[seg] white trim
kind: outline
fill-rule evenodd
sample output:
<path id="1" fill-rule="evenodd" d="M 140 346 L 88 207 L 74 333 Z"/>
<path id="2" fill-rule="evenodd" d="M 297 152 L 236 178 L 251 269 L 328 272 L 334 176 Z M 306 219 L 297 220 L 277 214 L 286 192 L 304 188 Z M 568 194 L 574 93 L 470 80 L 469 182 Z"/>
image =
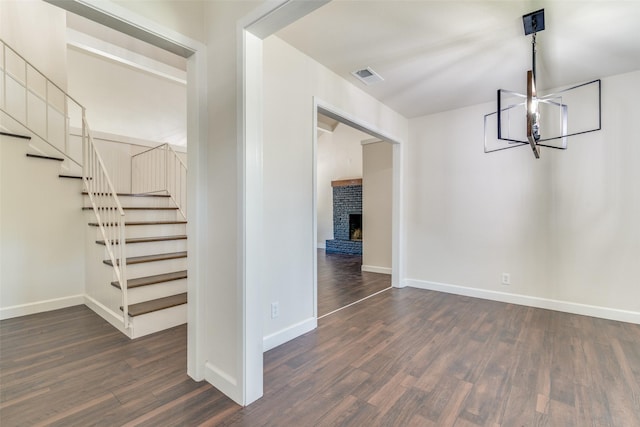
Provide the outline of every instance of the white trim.
<path id="1" fill-rule="evenodd" d="M 404 237 L 403 192 L 403 159 L 406 149 L 405 144 L 397 144 L 392 147 L 393 151 L 392 165 L 392 281 L 392 286 L 399 288 L 404 287 L 405 272 L 404 269 L 405 262 L 404 251 Z"/>
<path id="2" fill-rule="evenodd" d="M 205 364 L 204 375 L 204 379 L 216 388 L 236 402 L 241 402 L 243 398 L 241 389 L 238 384 L 237 379 L 228 375 L 225 371 L 219 368 L 208 361 Z"/>
<path id="3" fill-rule="evenodd" d="M 84 304 L 84 295 L 74 295 L 72 296 L 64 297 L 30 303 L 23 304 L 0 308 L 0 320 L 40 313 Z"/>
<path id="4" fill-rule="evenodd" d="M 317 249 L 326 249 L 326 241 L 322 242 L 319 242 L 317 245 Z"/>
<path id="5" fill-rule="evenodd" d="M 186 75 L 186 71 L 137 53 L 98 39 L 70 28 L 67 28 L 67 46 L 79 51 L 99 56 L 113 62 L 123 64 L 133 68 L 179 84 L 183 86 L 187 84 Z"/>
<path id="6" fill-rule="evenodd" d="M 319 243 L 318 240 L 318 193 L 317 188 L 318 184 L 318 180 L 317 176 L 318 172 L 318 139 L 319 135 L 317 131 L 312 131 L 312 157 L 311 162 L 312 180 L 311 184 L 312 204 L 311 208 L 312 226 L 312 245 L 313 249 L 311 252 L 312 258 L 311 262 L 312 268 L 312 311 L 314 319 L 318 317 L 318 288 L 317 279 L 318 275 L 317 258 L 318 258 L 317 249 L 321 243 L 326 250 L 326 241 Z M 312 129 L 318 129 L 318 100 L 313 96 Z"/>
<path id="7" fill-rule="evenodd" d="M 187 212 L 187 233 L 188 237 L 187 248 L 189 255 L 187 261 L 188 278 L 187 283 L 189 301 L 188 305 L 187 340 L 187 374 L 197 381 L 205 379 L 206 346 L 206 329 L 205 325 L 206 307 L 205 297 L 209 272 L 206 256 L 208 249 L 208 227 L 210 219 L 208 212 L 208 198 L 206 188 L 208 165 L 208 125 L 207 54 L 206 49 L 202 46 L 187 60 L 187 133 L 189 157 L 187 176 L 187 201 L 189 208 Z"/>
<path id="8" fill-rule="evenodd" d="M 383 274 L 391 275 L 392 273 L 392 268 L 386 267 L 375 266 L 367 265 L 362 265 L 361 267 L 361 271 L 366 272 L 378 273 Z"/>
<path id="9" fill-rule="evenodd" d="M 122 315 L 119 315 L 98 301 L 88 295 L 84 295 L 84 303 L 87 307 L 93 311 L 106 321 L 125 335 L 130 338 L 132 338 L 129 330 L 125 329 L 123 320 Z"/>
<path id="10" fill-rule="evenodd" d="M 200 49 L 204 51 L 205 46 L 200 42 L 167 27 L 151 19 L 136 13 L 110 0 L 44 0 L 54 5 L 73 13 L 87 17 L 87 9 L 91 10 L 92 17 L 91 19 L 111 28 L 129 35 L 161 48 L 172 52 L 179 56 L 188 57 Z M 136 32 L 134 36 L 131 31 Z"/>
<path id="11" fill-rule="evenodd" d="M 316 117 L 318 112 L 339 122 L 354 128 L 381 140 L 394 144 L 402 144 L 402 141 L 398 138 L 378 129 L 377 127 L 350 114 L 322 100 L 316 96 L 313 96 L 315 109 L 314 113 Z M 314 124 L 314 129 L 317 127 L 317 116 Z"/>
<path id="12" fill-rule="evenodd" d="M 249 32 L 263 40 L 274 33 L 317 9 L 331 0 L 316 0 L 312 1 L 304 0 L 270 0 L 257 7 L 254 11 L 243 20 L 243 26 Z"/>
<path id="13" fill-rule="evenodd" d="M 526 306 L 553 310 L 563 312 L 637 324 L 640 324 L 640 312 L 629 311 L 599 306 L 590 305 L 567 301 L 563 301 L 524 295 L 481 289 L 460 286 L 442 283 L 411 279 L 406 279 L 405 284 L 411 287 L 448 293 L 502 302 Z"/>
<path id="14" fill-rule="evenodd" d="M 243 217 L 238 232 L 243 242 L 239 247 L 238 277 L 242 280 L 242 297 L 240 303 L 243 314 L 241 337 L 243 364 L 244 397 L 241 403 L 247 405 L 263 396 L 263 334 L 261 321 L 263 297 L 261 290 L 263 286 L 262 270 L 263 230 L 263 141 L 262 134 L 263 124 L 262 59 L 263 45 L 262 40 L 240 27 L 238 41 L 242 44 L 238 49 L 239 59 L 238 70 L 241 74 L 237 79 L 242 85 L 239 89 L 242 95 L 238 101 L 238 117 L 244 118 L 238 127 L 239 152 L 238 157 L 238 181 L 242 186 L 242 193 L 238 198 L 238 210 Z"/>
<path id="15" fill-rule="evenodd" d="M 317 328 L 317 319 L 315 318 L 310 318 L 267 336 L 263 337 L 263 351 L 267 351 L 298 337 Z"/>

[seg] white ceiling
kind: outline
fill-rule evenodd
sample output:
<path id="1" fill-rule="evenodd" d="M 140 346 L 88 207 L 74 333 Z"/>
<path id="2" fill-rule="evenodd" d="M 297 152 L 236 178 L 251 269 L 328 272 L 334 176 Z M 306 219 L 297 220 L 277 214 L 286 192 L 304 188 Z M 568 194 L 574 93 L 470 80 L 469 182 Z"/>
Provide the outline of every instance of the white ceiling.
<path id="1" fill-rule="evenodd" d="M 610 0 L 590 1 L 562 0 L 538 1 L 462 1 L 334 0 L 275 34 L 403 115 L 410 118 L 494 100 L 497 88 L 526 92 L 526 70 L 531 69 L 531 36 L 524 36 L 522 15 L 545 8 L 545 30 L 538 33 L 537 80 L 539 91 L 640 69 L 640 0 L 614 1 Z M 367 87 L 352 76 L 351 71 L 371 66 L 386 81 Z"/>

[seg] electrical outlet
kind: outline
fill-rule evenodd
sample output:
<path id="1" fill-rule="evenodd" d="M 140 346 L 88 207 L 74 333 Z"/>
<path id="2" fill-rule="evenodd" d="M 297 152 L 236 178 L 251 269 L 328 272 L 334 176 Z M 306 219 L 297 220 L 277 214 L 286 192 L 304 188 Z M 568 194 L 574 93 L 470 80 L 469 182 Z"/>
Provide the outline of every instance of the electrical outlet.
<path id="1" fill-rule="evenodd" d="M 271 318 L 274 319 L 278 317 L 279 315 L 279 302 L 272 302 L 271 305 Z"/>
<path id="2" fill-rule="evenodd" d="M 511 284 L 510 275 L 509 273 L 502 273 L 501 280 L 502 285 L 509 285 Z"/>

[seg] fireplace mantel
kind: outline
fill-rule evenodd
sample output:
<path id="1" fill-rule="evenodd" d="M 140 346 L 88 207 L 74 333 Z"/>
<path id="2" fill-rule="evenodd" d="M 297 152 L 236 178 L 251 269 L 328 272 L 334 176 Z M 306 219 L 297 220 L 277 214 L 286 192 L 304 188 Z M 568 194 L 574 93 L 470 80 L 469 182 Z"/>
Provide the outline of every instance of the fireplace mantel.
<path id="1" fill-rule="evenodd" d="M 361 186 L 362 184 L 362 179 L 360 178 L 352 178 L 354 179 L 349 179 L 337 180 L 331 181 L 331 185 L 332 187 L 353 186 Z"/>

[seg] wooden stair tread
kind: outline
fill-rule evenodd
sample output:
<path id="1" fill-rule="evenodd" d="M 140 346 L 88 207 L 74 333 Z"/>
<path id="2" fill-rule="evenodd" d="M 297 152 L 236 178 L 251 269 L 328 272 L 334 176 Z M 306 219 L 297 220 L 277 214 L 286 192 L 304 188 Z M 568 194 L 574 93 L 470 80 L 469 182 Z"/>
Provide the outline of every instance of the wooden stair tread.
<path id="1" fill-rule="evenodd" d="M 178 210 L 178 207 L 173 206 L 175 207 L 123 207 L 123 210 Z M 94 208 L 92 207 L 83 207 L 82 210 L 91 210 Z M 110 208 L 115 209 L 115 206 Z"/>
<path id="2" fill-rule="evenodd" d="M 159 261 L 175 259 L 183 258 L 187 257 L 187 251 L 182 251 L 180 252 L 167 253 L 159 254 L 149 255 L 134 257 L 130 257 L 126 258 L 126 264 L 128 265 Z M 105 260 L 102 262 L 110 266 L 113 266 L 111 260 Z M 117 262 L 119 265 L 120 261 L 118 258 Z"/>
<path id="3" fill-rule="evenodd" d="M 171 236 L 163 236 L 151 237 L 129 238 L 125 240 L 125 244 L 140 243 L 157 242 L 162 241 L 183 240 L 187 239 L 187 235 L 175 235 Z M 105 245 L 105 240 L 97 240 L 96 243 L 98 244 Z M 118 244 L 118 240 L 114 240 L 112 244 Z"/>
<path id="4" fill-rule="evenodd" d="M 33 138 L 32 137 L 28 135 L 18 134 L 10 132 L 0 131 L 0 135 L 17 138 L 20 139 L 30 140 Z"/>
<path id="5" fill-rule="evenodd" d="M 115 193 L 119 196 L 134 197 L 171 197 L 170 195 L 166 194 L 145 194 L 125 193 Z M 88 195 L 88 194 L 85 190 L 81 193 L 84 195 Z M 105 194 L 103 193 L 98 193 L 101 194 Z"/>
<path id="6" fill-rule="evenodd" d="M 65 160 L 62 158 L 50 156 L 35 154 L 27 153 L 26 155 L 27 157 L 41 159 L 58 161 L 61 162 Z"/>
<path id="7" fill-rule="evenodd" d="M 133 317 L 176 306 L 186 304 L 187 302 L 187 292 L 179 294 L 135 304 L 129 305 L 128 310 L 129 316 Z M 120 307 L 121 311 L 122 307 Z"/>
<path id="8" fill-rule="evenodd" d="M 125 226 L 129 226 L 152 225 L 166 225 L 181 224 L 185 224 L 188 222 L 183 220 L 177 221 L 171 221 L 137 221 L 125 222 Z M 99 223 L 91 222 L 87 225 L 97 227 Z M 113 226 L 118 225 L 113 223 L 103 224 L 106 226 Z"/>
<path id="9" fill-rule="evenodd" d="M 177 280 L 187 278 L 187 270 L 174 272 L 162 274 L 131 279 L 127 281 L 127 288 L 129 289 L 149 285 Z M 121 288 L 119 281 L 112 281 L 111 285 L 118 288 Z"/>

